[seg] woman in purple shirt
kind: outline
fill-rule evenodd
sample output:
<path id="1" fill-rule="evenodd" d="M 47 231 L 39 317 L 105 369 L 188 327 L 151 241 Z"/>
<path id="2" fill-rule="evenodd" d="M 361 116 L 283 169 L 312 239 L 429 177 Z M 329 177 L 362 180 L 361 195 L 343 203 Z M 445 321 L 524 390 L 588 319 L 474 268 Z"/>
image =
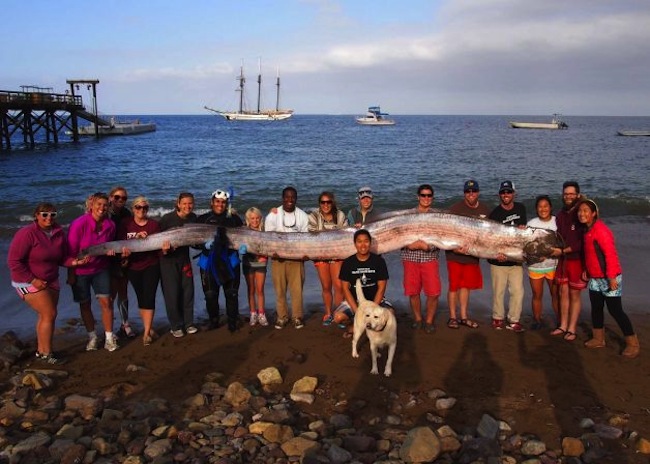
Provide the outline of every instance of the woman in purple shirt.
<path id="1" fill-rule="evenodd" d="M 67 254 L 67 245 L 64 231 L 55 221 L 57 213 L 55 206 L 50 203 L 39 203 L 34 212 L 34 222 L 18 231 L 11 242 L 7 259 L 13 286 L 19 295 L 38 315 L 36 326 L 37 344 L 36 358 L 50 364 L 59 364 L 63 362 L 60 358 L 55 357 L 52 350 L 52 342 L 60 290 L 59 275 L 59 267 L 64 265 L 75 266 L 84 264 L 85 260 L 70 259 L 66 262 Z"/>

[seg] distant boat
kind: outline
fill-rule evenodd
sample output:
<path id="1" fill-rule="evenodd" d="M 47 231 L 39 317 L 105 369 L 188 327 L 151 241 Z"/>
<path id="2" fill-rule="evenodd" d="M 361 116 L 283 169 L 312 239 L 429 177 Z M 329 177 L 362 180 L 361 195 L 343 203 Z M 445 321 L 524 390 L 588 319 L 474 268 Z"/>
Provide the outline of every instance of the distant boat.
<path id="1" fill-rule="evenodd" d="M 257 81 L 258 86 L 257 97 L 257 107 L 256 111 L 247 110 L 244 105 L 245 97 L 245 84 L 246 80 L 244 75 L 243 64 L 240 68 L 240 75 L 236 78 L 239 82 L 239 86 L 236 90 L 239 94 L 239 107 L 237 111 L 222 111 L 210 108 L 206 106 L 204 108 L 222 116 L 227 120 L 250 121 L 274 121 L 288 119 L 293 115 L 293 110 L 279 108 L 280 96 L 280 77 L 278 72 L 276 80 L 276 105 L 275 109 L 261 109 L 261 86 L 262 82 L 261 59 L 259 65 L 259 71 Z"/>
<path id="2" fill-rule="evenodd" d="M 536 129 L 548 129 L 552 130 L 567 129 L 568 125 L 562 120 L 561 115 L 556 113 L 553 117 L 550 123 L 524 122 L 518 122 L 510 121 L 509 124 L 511 128 Z"/>
<path id="3" fill-rule="evenodd" d="M 617 135 L 624 136 L 650 136 L 650 130 L 619 130 Z"/>
<path id="4" fill-rule="evenodd" d="M 114 118 L 110 118 L 110 125 L 97 125 L 97 134 L 101 136 L 118 135 L 133 135 L 156 131 L 156 123 L 141 123 L 138 119 L 131 121 L 119 121 Z M 95 125 L 96 124 L 92 123 L 90 125 L 84 126 L 80 126 L 78 129 L 79 135 L 84 136 L 96 136 Z"/>
<path id="5" fill-rule="evenodd" d="M 383 118 L 389 114 L 387 113 L 382 113 L 379 106 L 373 106 L 369 107 L 365 116 L 356 118 L 356 122 L 361 125 L 384 126 L 390 125 L 394 125 L 395 121 L 391 119 Z"/>

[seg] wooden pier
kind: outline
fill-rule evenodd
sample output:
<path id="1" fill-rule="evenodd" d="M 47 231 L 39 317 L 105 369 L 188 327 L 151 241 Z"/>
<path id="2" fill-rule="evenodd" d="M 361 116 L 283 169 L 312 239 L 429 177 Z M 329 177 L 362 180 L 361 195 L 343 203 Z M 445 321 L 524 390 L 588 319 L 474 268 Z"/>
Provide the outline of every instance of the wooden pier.
<path id="1" fill-rule="evenodd" d="M 71 90 L 63 94 L 53 92 L 51 88 L 45 88 L 33 86 L 21 86 L 21 91 L 8 91 L 0 90 L 0 149 L 11 149 L 11 140 L 15 133 L 22 134 L 23 142 L 33 148 L 40 132 L 44 134 L 45 142 L 58 144 L 61 133 L 69 132 L 73 140 L 78 141 L 80 136 L 79 131 L 79 118 L 92 122 L 96 126 L 110 125 L 110 121 L 104 120 L 96 115 L 96 85 L 99 80 L 67 80 Z M 79 89 L 79 84 L 86 84 L 93 89 L 93 112 L 86 111 L 81 96 L 75 94 L 75 87 Z"/>

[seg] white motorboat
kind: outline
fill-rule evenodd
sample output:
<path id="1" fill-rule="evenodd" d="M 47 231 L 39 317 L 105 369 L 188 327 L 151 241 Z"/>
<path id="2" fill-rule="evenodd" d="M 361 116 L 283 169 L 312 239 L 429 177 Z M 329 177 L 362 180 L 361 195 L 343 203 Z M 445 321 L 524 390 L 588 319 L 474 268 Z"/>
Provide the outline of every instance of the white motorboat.
<path id="1" fill-rule="evenodd" d="M 552 119 L 550 123 L 532 122 L 517 122 L 513 121 L 509 122 L 510 128 L 527 129 L 545 129 L 556 130 L 567 129 L 568 125 L 562 120 L 561 115 L 556 113 L 554 114 Z"/>
<path id="2" fill-rule="evenodd" d="M 382 113 L 379 106 L 372 106 L 369 107 L 365 116 L 356 118 L 356 122 L 361 125 L 384 126 L 395 125 L 395 121 L 384 117 L 388 115 L 388 113 Z"/>
<path id="3" fill-rule="evenodd" d="M 226 120 L 233 121 L 276 121 L 288 119 L 293 115 L 293 110 L 289 109 L 279 109 L 280 95 L 280 77 L 278 72 L 276 79 L 276 105 L 275 109 L 261 109 L 261 87 L 262 83 L 261 60 L 259 61 L 259 71 L 257 81 L 258 86 L 257 99 L 257 107 L 256 111 L 246 109 L 244 104 L 245 100 L 245 78 L 243 68 L 243 63 L 240 69 L 240 73 L 237 79 L 239 82 L 239 88 L 235 91 L 239 92 L 239 106 L 237 111 L 221 111 L 205 106 L 203 107 L 207 110 L 223 116 Z"/>
<path id="4" fill-rule="evenodd" d="M 650 136 L 650 130 L 619 130 L 617 135 L 624 136 Z"/>
<path id="5" fill-rule="evenodd" d="M 148 123 L 141 123 L 138 119 L 131 121 L 118 121 L 111 117 L 109 125 L 96 125 L 92 123 L 86 126 L 81 126 L 77 129 L 80 136 L 95 136 L 96 134 L 101 136 L 118 135 L 133 135 L 156 131 L 156 124 L 152 122 Z"/>

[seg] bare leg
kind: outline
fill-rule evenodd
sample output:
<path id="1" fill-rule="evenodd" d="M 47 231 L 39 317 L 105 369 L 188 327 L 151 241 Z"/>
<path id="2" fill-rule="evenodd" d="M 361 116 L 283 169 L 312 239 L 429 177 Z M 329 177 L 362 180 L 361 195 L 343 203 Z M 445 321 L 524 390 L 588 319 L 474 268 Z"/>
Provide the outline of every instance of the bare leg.
<path id="1" fill-rule="evenodd" d="M 327 263 L 316 266 L 317 271 L 321 285 L 322 293 L 322 297 L 324 304 L 324 316 L 330 316 L 332 311 L 332 304 L 333 300 L 332 289 L 332 281 L 329 268 L 330 264 Z"/>
<path id="2" fill-rule="evenodd" d="M 576 333 L 577 327 L 577 321 L 578 321 L 581 309 L 581 291 L 576 289 L 569 289 L 569 306 L 568 331 L 571 332 Z"/>
<path id="3" fill-rule="evenodd" d="M 567 331 L 569 326 L 569 308 L 570 304 L 569 297 L 569 288 L 568 284 L 559 284 L 559 305 L 560 313 L 559 328 L 563 330 L 563 331 Z"/>
<path id="4" fill-rule="evenodd" d="M 460 308 L 461 319 L 468 319 L 468 310 L 470 295 L 470 290 L 466 288 L 461 288 L 458 292 Z"/>
<path id="5" fill-rule="evenodd" d="M 251 313 L 255 312 L 256 307 L 255 303 L 256 283 L 255 278 L 258 273 L 250 272 L 245 274 L 245 278 L 247 285 L 247 292 L 249 305 L 249 309 Z"/>
<path id="6" fill-rule="evenodd" d="M 410 307 L 413 315 L 414 321 L 418 324 L 422 322 L 421 305 L 421 301 L 419 293 L 418 295 L 413 295 L 409 296 Z"/>
<path id="7" fill-rule="evenodd" d="M 102 321 L 104 328 L 105 332 L 113 332 L 113 311 L 112 307 L 110 303 L 110 297 L 97 297 L 101 308 L 102 317 Z"/>
<path id="8" fill-rule="evenodd" d="M 333 292 L 333 308 L 335 308 L 342 302 L 344 298 L 343 289 L 343 284 L 339 277 L 340 270 L 342 266 L 342 261 L 336 261 L 332 263 L 331 262 L 329 267 L 332 284 Z"/>
<path id="9" fill-rule="evenodd" d="M 543 309 L 543 279 L 534 279 L 530 278 L 529 280 L 532 292 L 532 299 L 531 304 L 533 316 L 536 322 L 540 322 L 541 320 Z"/>
<path id="10" fill-rule="evenodd" d="M 52 354 L 52 341 L 54 330 L 55 322 L 57 315 L 57 307 L 59 295 L 59 291 L 46 288 L 47 289 L 31 294 L 25 295 L 25 300 L 29 305 L 38 315 L 36 326 L 37 342 L 37 352 L 44 354 Z"/>
<path id="11" fill-rule="evenodd" d="M 91 300 L 79 304 L 80 308 L 80 314 L 85 327 L 88 332 L 95 332 L 95 320 L 91 308 Z"/>
<path id="12" fill-rule="evenodd" d="M 457 319 L 457 312 L 458 296 L 458 292 L 456 291 L 449 291 L 447 296 L 450 314 L 450 319 Z"/>
<path id="13" fill-rule="evenodd" d="M 143 332 L 143 338 L 147 339 L 147 337 L 151 336 L 152 327 L 154 315 L 154 309 L 148 309 L 140 308 L 140 315 L 143 322 L 144 331 Z"/>
<path id="14" fill-rule="evenodd" d="M 426 296 L 426 324 L 432 325 L 434 323 L 435 317 L 437 311 L 439 298 L 438 296 Z"/>
<path id="15" fill-rule="evenodd" d="M 556 321 L 559 321 L 560 317 L 559 302 L 559 296 L 558 287 L 556 283 L 552 280 L 548 279 L 547 281 L 550 290 L 552 307 L 555 315 Z"/>
<path id="16" fill-rule="evenodd" d="M 254 272 L 255 286 L 255 293 L 257 297 L 257 308 L 259 313 L 265 313 L 265 302 L 264 287 L 266 278 L 266 274 L 262 272 Z"/>

